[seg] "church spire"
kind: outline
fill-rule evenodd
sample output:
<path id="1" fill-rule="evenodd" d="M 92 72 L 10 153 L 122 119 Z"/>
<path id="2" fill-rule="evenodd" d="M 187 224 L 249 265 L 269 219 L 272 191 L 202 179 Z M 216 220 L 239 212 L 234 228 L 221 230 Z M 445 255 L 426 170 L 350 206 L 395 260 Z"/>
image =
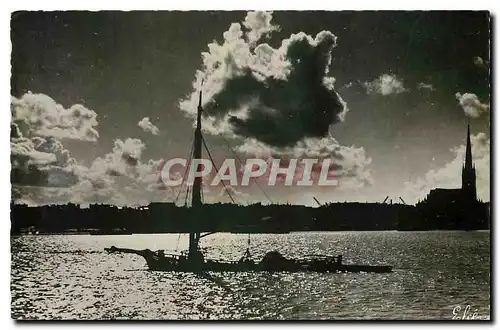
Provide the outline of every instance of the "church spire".
<path id="1" fill-rule="evenodd" d="M 470 136 L 470 125 L 468 124 L 467 134 L 466 153 L 465 158 L 465 162 L 464 167 L 468 169 L 472 169 L 473 168 L 472 159 L 471 143 Z"/>
<path id="2" fill-rule="evenodd" d="M 465 195 L 466 200 L 473 201 L 477 201 L 476 182 L 476 174 L 472 159 L 472 155 L 470 133 L 470 126 L 468 123 L 467 136 L 466 149 L 464 165 L 462 171 L 462 190 Z"/>

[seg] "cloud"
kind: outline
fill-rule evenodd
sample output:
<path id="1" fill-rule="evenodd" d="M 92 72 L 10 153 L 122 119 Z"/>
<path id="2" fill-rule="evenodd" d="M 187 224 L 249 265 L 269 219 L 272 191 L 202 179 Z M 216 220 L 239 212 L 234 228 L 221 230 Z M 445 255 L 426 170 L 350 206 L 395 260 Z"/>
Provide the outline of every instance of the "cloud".
<path id="1" fill-rule="evenodd" d="M 244 155 L 271 154 L 276 157 L 289 157 L 295 154 L 304 157 L 315 154 L 332 160 L 347 184 L 348 179 L 358 176 L 356 182 L 371 182 L 371 177 L 366 167 L 371 161 L 365 156 L 363 148 L 341 146 L 330 136 L 332 125 L 344 120 L 348 109 L 345 103 L 334 88 L 335 78 L 330 76 L 329 69 L 332 59 L 331 54 L 337 43 L 335 35 L 328 31 L 321 31 L 315 36 L 300 32 L 282 40 L 278 48 L 274 48 L 268 44 L 260 41 L 262 36 L 280 28 L 271 24 L 272 17 L 271 13 L 248 13 L 243 25 L 234 22 L 224 34 L 224 42 L 221 44 L 214 42 L 208 45 L 208 51 L 202 54 L 203 66 L 196 75 L 191 95 L 179 103 L 180 109 L 192 118 L 195 118 L 201 79 L 204 79 L 203 90 L 203 131 L 213 134 L 223 134 L 236 140 L 239 144 L 235 148 Z"/>
<path id="2" fill-rule="evenodd" d="M 159 181 L 158 166 L 160 161 L 149 160 L 148 162 L 135 165 L 130 165 L 123 175 L 117 175 L 117 173 L 110 173 L 107 168 L 103 168 L 95 165 L 89 169 L 83 168 L 81 174 L 81 181 L 74 187 L 66 192 L 68 199 L 74 202 L 83 204 L 96 203 L 107 203 L 107 204 L 135 206 L 144 205 L 157 201 L 165 201 L 172 197 L 172 192 Z"/>
<path id="3" fill-rule="evenodd" d="M 435 91 L 435 89 L 432 84 L 428 84 L 423 82 L 420 82 L 417 86 L 418 89 L 426 89 L 430 91 Z"/>
<path id="4" fill-rule="evenodd" d="M 253 45 L 263 37 L 261 36 L 267 35 L 274 31 L 279 30 L 279 27 L 271 24 L 272 16 L 272 11 L 268 12 L 264 11 L 258 11 L 254 12 L 249 12 L 246 17 L 243 23 L 244 26 L 248 31 L 246 35 L 249 43 Z"/>
<path id="5" fill-rule="evenodd" d="M 63 167 L 69 164 L 73 164 L 76 162 L 70 155 L 69 150 L 66 149 L 60 141 L 53 137 L 49 137 L 45 138 L 34 138 L 31 140 L 37 142 L 35 147 L 38 151 L 47 153 L 53 155 L 55 158 L 54 162 L 51 164 Z"/>
<path id="6" fill-rule="evenodd" d="M 91 142 L 98 138 L 98 134 L 94 127 L 97 126 L 96 113 L 77 104 L 66 110 L 46 95 L 27 93 L 19 99 L 11 97 L 12 120 L 11 127 L 11 179 L 14 199 L 19 203 L 27 203 L 31 205 L 50 204 L 62 204 L 70 202 L 81 204 L 98 203 L 106 203 L 120 205 L 142 205 L 154 201 L 165 201 L 171 192 L 161 183 L 159 173 L 160 160 L 142 161 L 142 153 L 146 147 L 142 141 L 134 138 L 118 139 L 114 141 L 113 149 L 108 153 L 93 160 L 88 167 L 71 157 L 70 151 L 64 147 L 62 140 L 69 139 Z"/>
<path id="7" fill-rule="evenodd" d="M 109 203 L 124 205 L 142 205 L 147 204 L 153 201 L 165 201 L 170 194 L 170 190 L 162 184 L 159 173 L 159 171 L 162 160 L 149 160 L 145 162 L 142 161 L 142 153 L 146 146 L 141 140 L 133 138 L 128 138 L 124 140 L 119 139 L 115 140 L 113 150 L 102 157 L 96 158 L 88 168 L 80 167 L 80 173 L 81 183 L 74 192 L 73 199 L 77 198 L 84 201 L 95 201 L 96 196 L 93 195 L 95 191 L 101 202 L 105 201 Z"/>
<path id="8" fill-rule="evenodd" d="M 371 163 L 371 158 L 366 156 L 364 148 L 350 147 L 340 145 L 333 137 L 326 137 L 321 139 L 313 138 L 307 138 L 300 141 L 294 147 L 270 147 L 254 139 L 249 139 L 243 144 L 237 148 L 238 151 L 250 156 L 268 160 L 269 163 L 271 159 L 278 158 L 285 160 L 295 158 L 300 160 L 305 158 L 316 159 L 320 162 L 328 158 L 331 162 L 330 170 L 332 170 L 335 177 L 339 182 L 339 188 L 358 188 L 364 186 L 373 184 L 373 180 L 371 172 L 368 168 Z M 313 167 L 313 175 L 319 175 L 320 167 Z M 299 161 L 297 165 L 298 168 L 303 168 L 303 164 Z"/>
<path id="9" fill-rule="evenodd" d="M 47 95 L 28 93 L 19 98 L 11 97 L 11 108 L 12 116 L 10 145 L 11 149 L 11 181 L 13 185 L 55 187 L 69 187 L 78 182 L 78 177 L 75 172 L 76 161 L 70 156 L 70 152 L 63 145 L 60 139 L 66 139 L 84 141 L 94 141 L 100 136 L 95 128 L 97 124 L 97 114 L 81 105 L 76 104 L 66 109 Z"/>
<path id="10" fill-rule="evenodd" d="M 41 165 L 53 163 L 57 161 L 56 155 L 49 153 L 39 151 L 35 149 L 34 143 L 30 139 L 24 138 L 19 138 L 11 142 L 11 158 L 13 162 L 16 162 L 16 165 L 25 163 L 28 165 L 34 164 L 35 165 Z"/>
<path id="11" fill-rule="evenodd" d="M 144 143 L 138 139 L 128 138 L 124 141 L 117 139 L 114 142 L 114 146 L 112 151 L 104 156 L 96 158 L 92 163 L 90 169 L 96 172 L 113 176 L 121 176 L 125 175 L 127 176 L 134 175 L 129 172 L 136 170 L 134 169 L 139 163 L 142 152 L 145 148 Z"/>
<path id="12" fill-rule="evenodd" d="M 152 124 L 149 118 L 150 117 L 145 117 L 138 122 L 138 126 L 146 132 L 148 132 L 154 135 L 158 135 L 160 131 L 156 126 Z"/>
<path id="13" fill-rule="evenodd" d="M 489 65 L 489 62 L 484 60 L 479 56 L 477 56 L 473 58 L 473 61 L 474 65 L 480 68 L 487 69 Z"/>
<path id="14" fill-rule="evenodd" d="M 143 205 L 156 201 L 165 201 L 172 198 L 172 191 L 163 185 L 160 179 L 159 172 L 161 160 L 150 160 L 143 162 L 141 158 L 145 145 L 138 139 L 128 138 L 124 140 L 117 139 L 111 152 L 95 159 L 89 167 L 75 163 L 62 168 L 71 172 L 76 180 L 70 184 L 51 187 L 46 184 L 34 184 L 30 187 L 16 185 L 17 192 L 20 196 L 18 202 L 28 203 L 32 205 L 47 204 L 64 204 L 69 202 L 86 205 L 94 203 L 99 203 L 134 206 Z"/>
<path id="15" fill-rule="evenodd" d="M 29 138 L 23 136 L 16 123 L 11 123 L 11 138 L 10 142 L 11 150 L 11 180 L 13 184 L 32 185 L 59 186 L 67 186 L 76 182 L 76 179 L 71 168 L 76 162 L 69 154 L 60 141 L 53 137 L 42 137 L 36 136 Z"/>
<path id="16" fill-rule="evenodd" d="M 437 170 L 431 170 L 423 177 L 413 182 L 406 182 L 402 195 L 405 200 L 412 203 L 424 198 L 432 188 L 461 188 L 461 181 L 462 169 L 465 157 L 465 144 L 450 150 L 454 155 L 454 159 Z M 471 141 L 473 160 L 476 170 L 476 176 L 477 194 L 479 199 L 486 201 L 490 201 L 490 139 L 483 133 L 479 133 L 475 135 L 471 135 Z"/>
<path id="17" fill-rule="evenodd" d="M 488 104 L 481 103 L 476 95 L 472 93 L 467 93 L 461 94 L 457 92 L 455 95 L 465 113 L 469 117 L 476 118 L 480 116 L 483 112 L 489 112 L 490 108 Z"/>
<path id="18" fill-rule="evenodd" d="M 203 60 L 203 69 L 198 71 L 191 96 L 180 102 L 180 109 L 193 117 L 197 108 L 199 82 L 204 78 L 203 92 L 204 98 L 204 129 L 212 133 L 220 132 L 232 137 L 253 138 L 272 146 L 291 146 L 305 137 L 326 137 L 330 125 L 342 120 L 347 110 L 344 103 L 334 88 L 334 78 L 328 75 L 332 49 L 336 46 L 336 38 L 330 31 L 323 31 L 313 37 L 301 32 L 282 41 L 280 47 L 275 49 L 266 43 L 254 43 L 264 31 L 270 32 L 278 28 L 270 24 L 271 14 L 248 13 L 244 26 L 234 22 L 224 34 L 224 41 L 221 45 L 215 42 L 208 45 L 209 51 L 202 54 Z M 259 19 L 259 24 L 249 23 L 262 16 L 266 19 Z"/>
<path id="19" fill-rule="evenodd" d="M 408 91 L 404 86 L 402 81 L 396 76 L 391 74 L 383 74 L 371 82 L 365 82 L 364 85 L 368 94 L 380 94 L 385 96 L 393 94 L 399 94 Z"/>
<path id="20" fill-rule="evenodd" d="M 10 146 L 11 144 L 11 180 L 13 184 L 26 185 L 36 185 L 50 187 L 66 187 L 74 184 L 79 180 L 74 172 L 75 160 L 71 157 L 69 152 L 63 145 L 60 139 L 66 139 L 84 141 L 96 141 L 99 135 L 95 128 L 97 124 L 97 114 L 81 105 L 73 105 L 67 110 L 48 96 L 43 94 L 34 94 L 30 92 L 25 94 L 21 98 L 11 97 L 11 107 L 12 117 Z"/>
<path id="21" fill-rule="evenodd" d="M 30 92 L 25 94 L 19 99 L 15 97 L 11 97 L 11 104 L 12 120 L 24 136 L 41 136 L 45 137 L 50 136 L 62 139 L 67 139 L 87 141 L 96 141 L 99 135 L 95 128 L 98 124 L 97 119 L 97 114 L 92 110 L 87 109 L 82 105 L 76 104 L 66 109 L 48 96 L 43 94 L 34 94 Z"/>
<path id="22" fill-rule="evenodd" d="M 477 56 L 473 58 L 473 61 L 476 66 L 483 66 L 485 64 L 483 59 L 481 57 Z"/>

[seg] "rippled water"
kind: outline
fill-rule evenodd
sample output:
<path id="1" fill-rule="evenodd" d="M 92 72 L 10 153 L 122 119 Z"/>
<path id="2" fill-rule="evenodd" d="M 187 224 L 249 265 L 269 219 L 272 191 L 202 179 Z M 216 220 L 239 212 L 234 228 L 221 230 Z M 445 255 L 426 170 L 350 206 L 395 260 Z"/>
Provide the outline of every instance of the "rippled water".
<path id="1" fill-rule="evenodd" d="M 343 254 L 345 263 L 390 264 L 396 269 L 391 274 L 248 273 L 213 273 L 217 280 L 212 281 L 194 274 L 148 271 L 144 259 L 133 255 L 109 255 L 102 250 L 112 245 L 124 247 L 174 250 L 178 246 L 182 249 L 187 247 L 187 235 L 169 234 L 109 236 L 27 236 L 11 238 L 12 258 L 12 317 L 16 319 L 451 319 L 456 305 L 463 312 L 467 305 L 480 317 L 490 317 L 490 232 L 354 232 L 271 234 L 252 235 L 251 253 L 259 260 L 267 250 L 277 249 L 287 256 L 300 256 L 313 253 Z M 202 244 L 209 257 L 239 258 L 246 249 L 246 235 L 222 234 L 205 237 Z"/>

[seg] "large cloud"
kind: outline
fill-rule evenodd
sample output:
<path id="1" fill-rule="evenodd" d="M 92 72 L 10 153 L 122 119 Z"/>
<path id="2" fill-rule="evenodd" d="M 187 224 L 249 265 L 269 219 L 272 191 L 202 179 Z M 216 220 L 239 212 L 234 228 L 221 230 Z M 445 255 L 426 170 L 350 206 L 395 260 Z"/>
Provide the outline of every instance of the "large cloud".
<path id="1" fill-rule="evenodd" d="M 148 132 L 154 135 L 158 135 L 160 131 L 158 127 L 157 127 L 150 121 L 149 117 L 145 117 L 138 122 L 138 126 L 146 132 Z"/>
<path id="2" fill-rule="evenodd" d="M 292 35 L 283 41 L 277 50 L 266 43 L 255 43 L 264 31 L 270 32 L 277 27 L 270 26 L 270 14 L 262 14 L 248 13 L 244 31 L 240 23 L 233 23 L 225 33 L 223 44 L 213 43 L 209 44 L 209 52 L 203 53 L 203 69 L 197 72 L 196 87 L 203 76 L 206 82 L 203 86 L 205 105 L 206 129 L 213 132 L 218 130 L 224 133 L 241 137 L 251 137 L 273 146 L 291 146 L 305 137 L 322 137 L 326 135 L 330 125 L 342 119 L 346 111 L 345 104 L 333 88 L 334 78 L 328 76 L 332 50 L 336 44 L 336 38 L 330 31 L 323 31 L 312 37 L 302 32 Z M 190 97 L 180 102 L 180 108 L 187 113 L 194 114 L 198 99 L 198 94 L 194 90 Z M 268 23 L 258 24 L 248 24 L 252 17 L 265 17 Z"/>
<path id="3" fill-rule="evenodd" d="M 66 110 L 46 95 L 27 93 L 19 99 L 11 97 L 12 122 L 11 127 L 11 181 L 13 185 L 13 197 L 17 202 L 35 205 L 44 204 L 59 204 L 71 202 L 80 204 L 101 203 L 124 205 L 133 205 L 146 204 L 152 201 L 165 200 L 168 190 L 161 184 L 158 172 L 160 160 L 141 161 L 142 153 L 146 146 L 141 140 L 131 138 L 115 140 L 112 151 L 95 159 L 89 167 L 77 162 L 63 145 L 62 141 L 69 139 L 91 142 L 98 138 L 98 134 L 94 127 L 97 126 L 96 113 L 77 104 Z"/>
<path id="4" fill-rule="evenodd" d="M 161 160 L 149 160 L 146 162 L 142 162 L 142 153 L 146 146 L 140 139 L 128 138 L 123 141 L 119 139 L 115 140 L 113 150 L 103 157 L 96 158 L 89 168 L 80 167 L 80 171 L 81 183 L 73 193 L 72 198 L 87 202 L 105 202 L 122 205 L 143 205 L 153 201 L 166 200 L 168 192 L 160 181 L 159 171 Z M 98 195 L 94 197 L 94 191 L 97 191 Z"/>
<path id="5" fill-rule="evenodd" d="M 172 198 L 171 192 L 160 181 L 159 171 L 161 160 L 149 160 L 145 162 L 141 161 L 142 152 L 145 148 L 144 143 L 137 139 L 128 138 L 124 140 L 117 139 L 111 152 L 95 159 L 89 167 L 76 163 L 66 166 L 65 169 L 70 170 L 76 180 L 70 184 L 64 186 L 60 185 L 56 188 L 51 188 L 46 185 L 39 184 L 34 187 L 16 187 L 16 191 L 20 194 L 19 201 L 32 204 L 58 204 L 70 202 L 80 204 L 102 203 L 109 204 L 134 206 L 147 204 L 153 201 L 165 201 Z"/>
<path id="6" fill-rule="evenodd" d="M 70 155 L 68 150 L 64 148 L 61 142 L 53 137 L 42 137 L 36 136 L 24 137 L 15 122 L 11 126 L 11 164 L 12 168 L 11 173 L 11 180 L 13 184 L 30 185 L 59 186 L 68 186 L 73 184 L 78 180 L 73 172 L 73 166 L 77 163 Z M 30 134 L 29 129 L 26 133 Z"/>
<path id="7" fill-rule="evenodd" d="M 465 144 L 450 150 L 454 155 L 454 159 L 441 168 L 434 170 L 430 170 L 424 177 L 420 178 L 414 182 L 409 182 L 405 184 L 405 188 L 402 194 L 407 202 L 415 202 L 425 197 L 431 189 L 438 188 L 461 188 L 461 181 L 462 169 L 465 157 Z M 490 201 L 490 139 L 483 133 L 479 133 L 475 135 L 471 135 L 471 140 L 473 160 L 476 170 L 476 180 L 477 194 L 479 199 L 486 201 Z"/>
<path id="8" fill-rule="evenodd" d="M 109 183 L 116 191 L 120 190 L 125 196 L 137 196 L 127 202 L 130 204 L 144 203 L 146 201 L 165 199 L 167 191 L 166 187 L 162 184 L 159 172 L 162 160 L 149 160 L 146 162 L 142 162 L 142 152 L 146 147 L 144 143 L 138 139 L 128 138 L 123 141 L 119 139 L 115 140 L 114 146 L 112 151 L 101 158 L 97 158 L 91 165 L 85 174 L 87 179 L 103 177 L 109 177 Z"/>
<path id="9" fill-rule="evenodd" d="M 466 115 L 470 117 L 475 118 L 479 117 L 483 113 L 487 113 L 490 109 L 489 105 L 481 102 L 475 94 L 471 93 L 463 93 L 465 94 L 456 93 L 455 95 Z"/>
<path id="10" fill-rule="evenodd" d="M 102 157 L 95 159 L 89 167 L 79 166 L 78 171 L 80 179 L 79 183 L 69 190 L 65 192 L 69 200 L 78 203 L 106 203 L 120 205 L 144 205 L 154 201 L 164 201 L 171 197 L 165 186 L 160 182 L 159 169 L 161 160 L 150 160 L 142 162 L 141 155 L 146 146 L 138 139 L 128 138 L 124 141 L 117 139 L 111 152 Z"/>
<path id="11" fill-rule="evenodd" d="M 12 120 L 18 127 L 23 135 L 40 136 L 49 136 L 64 139 L 68 139 L 90 141 L 96 141 L 99 135 L 95 128 L 98 124 L 97 119 L 97 114 L 92 110 L 87 109 L 82 105 L 76 104 L 66 109 L 48 96 L 43 94 L 34 94 L 30 92 L 25 94 L 19 99 L 15 97 L 11 97 L 11 102 Z"/>
<path id="12" fill-rule="evenodd" d="M 67 110 L 48 96 L 43 94 L 34 94 L 30 92 L 25 94 L 21 98 L 11 97 L 11 110 L 12 114 L 11 133 L 11 180 L 13 184 L 50 186 L 55 187 L 66 187 L 76 183 L 79 179 L 74 172 L 75 161 L 59 139 L 67 139 L 85 141 L 95 141 L 99 135 L 95 128 L 97 124 L 97 114 L 81 105 L 73 105 Z"/>
<path id="13" fill-rule="evenodd" d="M 370 185 L 374 182 L 369 169 L 367 168 L 371 162 L 370 158 L 366 156 L 364 148 L 349 147 L 340 145 L 333 137 L 325 137 L 320 139 L 314 138 L 304 139 L 300 141 L 295 145 L 291 147 L 270 147 L 254 139 L 249 139 L 236 149 L 241 152 L 249 156 L 264 159 L 270 164 L 271 160 L 279 158 L 285 162 L 293 157 L 299 159 L 297 165 L 298 173 L 303 173 L 304 164 L 299 160 L 306 159 L 318 159 L 317 164 L 321 164 L 324 160 L 331 160 L 329 173 L 338 180 L 338 186 L 342 188 L 358 188 L 366 185 Z M 322 167 L 318 165 L 313 167 L 311 173 L 313 180 L 318 178 Z M 295 179 L 299 180 L 300 176 Z"/>
<path id="14" fill-rule="evenodd" d="M 390 74 L 383 74 L 371 82 L 365 82 L 364 85 L 368 94 L 380 94 L 385 96 L 393 94 L 398 94 L 409 91 L 404 87 L 403 83 L 396 75 Z"/>
<path id="15" fill-rule="evenodd" d="M 145 147 L 144 143 L 138 139 L 128 138 L 124 141 L 119 139 L 115 140 L 113 150 L 102 158 L 100 157 L 94 160 L 90 168 L 95 171 L 100 173 L 107 174 L 112 176 L 131 175 L 130 171 L 135 171 L 136 166 L 140 164 L 141 154 Z"/>
<path id="16" fill-rule="evenodd" d="M 362 181 L 371 181 L 364 167 L 370 161 L 365 157 L 363 148 L 346 147 L 340 146 L 330 135 L 331 125 L 343 120 L 347 111 L 346 105 L 334 88 L 335 79 L 329 75 L 331 53 L 336 44 L 336 36 L 328 31 L 321 31 L 314 37 L 301 32 L 281 41 L 281 45 L 277 49 L 261 41 L 262 36 L 279 28 L 271 23 L 272 16 L 270 12 L 247 13 L 243 26 L 239 23 L 233 23 L 223 35 L 224 39 L 222 44 L 215 42 L 208 45 L 208 52 L 202 53 L 203 61 L 203 68 L 197 72 L 192 95 L 180 102 L 180 109 L 193 118 L 196 112 L 200 82 L 204 79 L 203 89 L 204 131 L 214 134 L 223 134 L 241 141 L 238 150 L 247 155 L 254 155 L 257 150 L 280 157 L 300 154 L 304 157 L 323 148 L 321 157 L 333 159 L 341 175 L 350 176 L 354 173 L 362 173 Z M 350 157 L 357 152 L 359 157 Z"/>
<path id="17" fill-rule="evenodd" d="M 32 165 L 30 164 L 37 165 L 50 164 L 56 162 L 57 158 L 55 154 L 40 151 L 35 149 L 35 145 L 31 139 L 23 138 L 17 138 L 15 139 L 11 139 L 11 158 L 14 166 L 23 164 Z"/>

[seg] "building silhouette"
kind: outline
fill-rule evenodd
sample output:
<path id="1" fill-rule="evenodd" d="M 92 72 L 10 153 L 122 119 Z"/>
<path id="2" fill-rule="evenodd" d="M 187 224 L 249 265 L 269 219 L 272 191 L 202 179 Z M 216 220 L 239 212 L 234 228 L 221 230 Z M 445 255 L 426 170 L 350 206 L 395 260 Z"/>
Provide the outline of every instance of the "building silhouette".
<path id="1" fill-rule="evenodd" d="M 424 200 L 416 204 L 416 206 L 420 220 L 417 225 L 422 229 L 447 229 L 470 230 L 483 229 L 488 228 L 489 210 L 489 203 L 483 203 L 477 199 L 476 182 L 476 173 L 472 158 L 472 151 L 470 135 L 470 125 L 467 126 L 466 149 L 464 163 L 462 169 L 462 184 L 461 188 L 453 189 L 446 189 L 440 188 L 432 189 Z"/>

